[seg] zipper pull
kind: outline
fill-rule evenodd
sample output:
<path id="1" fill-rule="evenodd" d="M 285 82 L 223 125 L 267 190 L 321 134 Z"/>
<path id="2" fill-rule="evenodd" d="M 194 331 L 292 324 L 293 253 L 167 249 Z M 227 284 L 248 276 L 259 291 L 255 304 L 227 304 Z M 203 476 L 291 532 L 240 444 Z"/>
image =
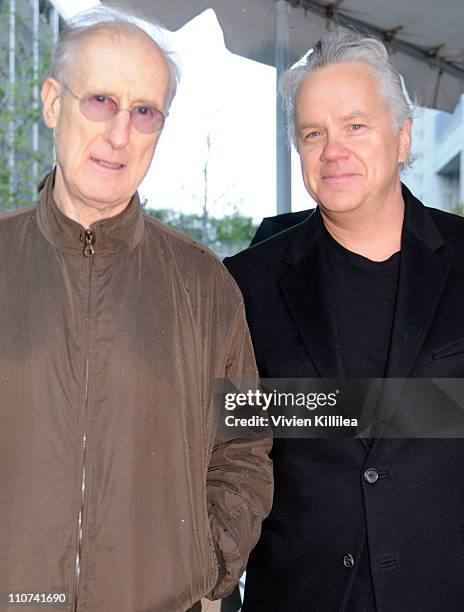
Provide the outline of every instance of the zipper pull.
<path id="1" fill-rule="evenodd" d="M 90 230 L 85 230 L 85 244 L 83 252 L 84 256 L 87 257 L 93 256 L 95 252 L 93 245 L 95 244 L 96 240 L 95 233 Z"/>

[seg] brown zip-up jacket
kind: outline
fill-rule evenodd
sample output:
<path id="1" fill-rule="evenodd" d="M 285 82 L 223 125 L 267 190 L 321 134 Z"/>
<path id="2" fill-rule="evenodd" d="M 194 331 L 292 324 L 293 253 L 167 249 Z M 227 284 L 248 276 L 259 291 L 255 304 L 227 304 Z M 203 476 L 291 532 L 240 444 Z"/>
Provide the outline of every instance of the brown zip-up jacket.
<path id="1" fill-rule="evenodd" d="M 81 612 L 176 612 L 186 610 L 206 594 L 218 598 L 232 590 L 259 535 L 261 522 L 271 508 L 272 486 L 269 439 L 220 441 L 215 438 L 212 393 L 214 378 L 255 378 L 255 363 L 239 291 L 221 263 L 203 247 L 143 214 L 137 195 L 120 215 L 95 223 L 88 231 L 62 214 L 52 199 L 53 176 L 49 176 L 41 192 L 39 205 L 0 218 L 0 593 L 67 593 L 70 610 Z M 33 605 L 31 611 L 51 609 L 44 605 Z M 14 604 L 4 611 L 18 610 Z"/>

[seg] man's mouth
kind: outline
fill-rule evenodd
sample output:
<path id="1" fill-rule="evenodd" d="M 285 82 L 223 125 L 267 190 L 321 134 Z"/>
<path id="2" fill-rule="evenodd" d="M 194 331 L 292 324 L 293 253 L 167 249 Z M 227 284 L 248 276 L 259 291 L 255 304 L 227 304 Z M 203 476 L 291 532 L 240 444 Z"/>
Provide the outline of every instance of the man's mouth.
<path id="1" fill-rule="evenodd" d="M 335 180 L 339 179 L 341 180 L 349 178 L 350 178 L 357 175 L 353 173 L 344 172 L 346 173 L 335 173 L 327 175 L 322 176 L 323 179 L 330 179 Z"/>
<path id="2" fill-rule="evenodd" d="M 91 160 L 99 165 L 109 169 L 117 170 L 122 168 L 126 165 L 125 164 L 113 162 L 111 162 L 93 157 L 91 157 Z"/>

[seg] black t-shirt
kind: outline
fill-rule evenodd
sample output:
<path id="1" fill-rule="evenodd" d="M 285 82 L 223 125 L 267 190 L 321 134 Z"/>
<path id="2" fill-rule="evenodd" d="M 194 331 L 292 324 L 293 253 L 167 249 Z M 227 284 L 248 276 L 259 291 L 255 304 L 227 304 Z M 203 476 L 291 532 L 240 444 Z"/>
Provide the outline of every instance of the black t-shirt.
<path id="1" fill-rule="evenodd" d="M 331 272 L 329 280 L 332 312 L 334 313 L 338 338 L 341 345 L 345 376 L 349 378 L 372 378 L 384 376 L 387 361 L 398 282 L 400 253 L 393 254 L 389 259 L 379 262 L 373 261 L 346 249 L 326 232 L 326 246 Z"/>
<path id="2" fill-rule="evenodd" d="M 400 252 L 395 253 L 385 261 L 375 262 L 348 250 L 341 245 L 326 231 L 326 249 L 330 270 L 329 286 L 332 312 L 335 317 L 335 325 L 340 343 L 345 376 L 349 378 L 380 378 L 384 376 L 387 362 L 397 291 L 399 272 Z M 376 610 L 367 545 L 365 543 L 358 560 L 351 594 L 346 610 L 350 612 L 372 612 Z"/>

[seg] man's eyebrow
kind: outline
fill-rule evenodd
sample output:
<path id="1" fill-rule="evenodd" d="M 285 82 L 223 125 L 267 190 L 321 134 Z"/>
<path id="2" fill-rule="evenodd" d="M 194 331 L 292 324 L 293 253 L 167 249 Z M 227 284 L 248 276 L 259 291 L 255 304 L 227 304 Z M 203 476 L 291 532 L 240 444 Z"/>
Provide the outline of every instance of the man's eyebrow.
<path id="1" fill-rule="evenodd" d="M 146 106 L 153 107 L 157 109 L 159 108 L 159 103 L 155 102 L 154 100 L 144 99 L 135 99 L 135 100 L 131 102 L 131 106 L 136 106 L 134 105 L 141 106 Z"/>
<path id="2" fill-rule="evenodd" d="M 300 130 L 300 131 L 312 128 L 320 127 L 321 126 L 316 123 L 310 123 L 306 122 L 298 125 L 298 130 Z"/>
<path id="3" fill-rule="evenodd" d="M 342 116 L 341 119 L 344 121 L 348 121 L 354 119 L 367 119 L 370 117 L 366 113 L 360 110 L 356 110 Z M 314 128 L 319 128 L 321 124 L 310 122 L 305 122 L 298 125 L 298 130 L 304 130 Z"/>
<path id="4" fill-rule="evenodd" d="M 354 119 L 369 119 L 369 115 L 367 115 L 364 111 L 356 110 L 341 116 L 342 121 L 350 121 Z M 318 123 L 306 122 L 298 124 L 298 131 L 303 132 L 306 130 L 310 130 L 315 128 L 319 128 L 322 126 Z"/>
<path id="5" fill-rule="evenodd" d="M 120 103 L 119 96 L 115 93 L 109 90 L 102 88 L 99 89 L 97 88 L 92 89 L 90 88 L 87 95 L 91 94 L 102 95 L 110 98 Z M 157 103 L 153 100 L 143 99 L 139 98 L 131 102 L 130 106 L 148 106 L 158 108 Z"/>

